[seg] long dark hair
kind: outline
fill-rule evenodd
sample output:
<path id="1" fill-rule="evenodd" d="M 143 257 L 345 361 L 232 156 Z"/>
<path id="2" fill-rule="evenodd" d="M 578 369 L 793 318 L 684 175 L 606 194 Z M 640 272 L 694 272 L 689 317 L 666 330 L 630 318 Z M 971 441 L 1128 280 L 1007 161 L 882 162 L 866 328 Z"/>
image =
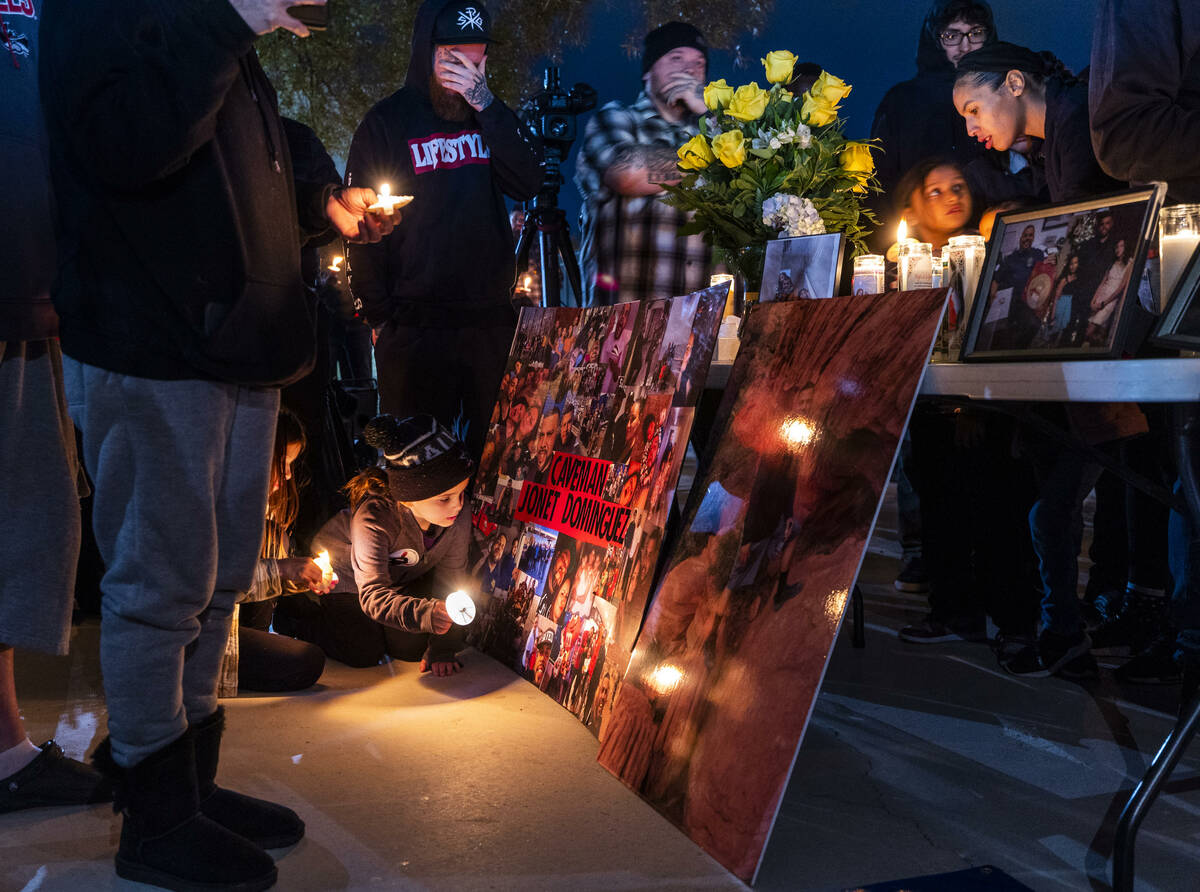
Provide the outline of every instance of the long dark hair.
<path id="1" fill-rule="evenodd" d="M 299 443 L 301 454 L 306 447 L 307 439 L 303 426 L 299 420 L 290 410 L 283 408 L 278 415 L 270 466 L 270 487 L 266 511 L 266 530 L 262 552 L 264 557 L 277 557 L 283 536 L 295 522 L 299 509 L 299 490 L 304 481 L 300 477 L 299 467 L 294 467 L 290 479 L 287 473 L 287 453 L 289 446 Z"/>

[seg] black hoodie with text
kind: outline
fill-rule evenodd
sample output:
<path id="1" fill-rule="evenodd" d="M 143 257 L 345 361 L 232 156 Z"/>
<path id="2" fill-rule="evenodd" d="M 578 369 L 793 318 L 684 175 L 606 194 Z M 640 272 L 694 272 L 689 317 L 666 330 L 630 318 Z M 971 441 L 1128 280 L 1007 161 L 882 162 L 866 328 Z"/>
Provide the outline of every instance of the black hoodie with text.
<path id="1" fill-rule="evenodd" d="M 535 194 L 542 183 L 541 150 L 513 112 L 497 98 L 464 121 L 449 121 L 436 115 L 428 92 L 433 58 L 433 21 L 449 0 L 425 0 L 417 14 L 405 86 L 369 110 L 353 137 L 347 168 L 348 185 L 377 188 L 388 183 L 393 194 L 414 195 L 393 232 L 377 245 L 349 247 L 351 288 L 373 328 L 393 319 L 402 324 L 434 319 L 446 327 L 471 326 L 471 318 L 493 316 L 497 308 L 509 307 L 515 276 L 514 241 L 503 196 L 525 201 Z"/>

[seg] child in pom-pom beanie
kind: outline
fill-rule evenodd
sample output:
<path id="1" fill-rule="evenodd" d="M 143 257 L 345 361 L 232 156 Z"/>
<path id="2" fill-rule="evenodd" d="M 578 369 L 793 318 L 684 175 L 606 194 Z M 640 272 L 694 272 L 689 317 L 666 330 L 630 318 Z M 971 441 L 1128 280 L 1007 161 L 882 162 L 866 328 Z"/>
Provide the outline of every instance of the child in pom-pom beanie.
<path id="1" fill-rule="evenodd" d="M 328 656 L 355 666 L 375 665 L 385 653 L 400 660 L 420 661 L 420 669 L 445 677 L 463 669 L 456 655 L 463 643 L 465 626 L 453 625 L 444 600 L 457 589 L 476 596 L 469 572 L 470 512 L 463 509 L 474 464 L 465 447 L 453 433 L 427 414 L 400 420 L 390 415 L 379 415 L 366 426 L 363 438 L 382 452 L 381 466 L 362 471 L 345 486 L 352 504 L 325 524 L 314 539 L 313 550 L 327 549 L 335 572 L 341 581 L 337 591 L 314 602 L 305 602 L 283 629 L 322 646 Z"/>

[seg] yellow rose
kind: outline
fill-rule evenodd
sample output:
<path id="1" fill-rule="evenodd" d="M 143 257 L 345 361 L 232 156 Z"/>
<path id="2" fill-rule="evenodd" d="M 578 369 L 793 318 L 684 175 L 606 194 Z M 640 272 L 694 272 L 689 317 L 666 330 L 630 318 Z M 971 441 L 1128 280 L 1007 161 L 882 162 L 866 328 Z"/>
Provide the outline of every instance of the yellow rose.
<path id="1" fill-rule="evenodd" d="M 785 84 L 791 80 L 794 66 L 798 59 L 793 53 L 785 50 L 769 52 L 761 61 L 765 69 L 767 82 Z"/>
<path id="2" fill-rule="evenodd" d="M 742 132 L 738 130 L 721 133 L 712 140 L 712 149 L 716 156 L 726 167 L 733 168 L 741 166 L 744 162 L 746 157 L 746 149 Z"/>
<path id="3" fill-rule="evenodd" d="M 824 101 L 830 106 L 835 108 L 841 100 L 848 96 L 853 88 L 841 79 L 823 70 L 809 92 L 813 97 Z"/>
<path id="4" fill-rule="evenodd" d="M 709 166 L 716 158 L 704 136 L 696 135 L 677 150 L 680 167 L 687 170 L 701 170 Z"/>
<path id="5" fill-rule="evenodd" d="M 765 110 L 770 96 L 769 92 L 762 89 L 755 82 L 737 88 L 724 112 L 732 117 L 745 122 L 754 121 L 761 117 Z"/>
<path id="6" fill-rule="evenodd" d="M 728 105 L 734 94 L 734 88 L 728 85 L 723 77 L 708 84 L 703 91 L 703 99 L 707 108 L 713 112 Z"/>
<path id="7" fill-rule="evenodd" d="M 850 189 L 856 193 L 865 193 L 867 189 L 867 181 L 875 168 L 869 145 L 861 143 L 847 143 L 840 156 L 840 166 L 848 173 L 854 176 L 858 183 Z"/>
<path id="8" fill-rule="evenodd" d="M 837 108 L 820 99 L 815 99 L 811 93 L 804 93 L 801 117 L 804 122 L 813 126 L 823 126 L 833 123 L 837 118 Z"/>
<path id="9" fill-rule="evenodd" d="M 861 174 L 860 179 L 870 175 L 875 169 L 873 158 L 870 148 L 867 144 L 851 142 L 847 143 L 840 156 L 840 164 L 843 169 L 852 174 Z"/>

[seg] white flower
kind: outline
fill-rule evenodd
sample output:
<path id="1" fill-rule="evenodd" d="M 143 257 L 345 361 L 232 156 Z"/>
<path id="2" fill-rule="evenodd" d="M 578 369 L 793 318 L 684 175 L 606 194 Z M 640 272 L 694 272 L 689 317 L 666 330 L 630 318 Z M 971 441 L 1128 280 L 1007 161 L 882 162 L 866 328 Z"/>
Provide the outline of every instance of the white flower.
<path id="1" fill-rule="evenodd" d="M 826 233 L 825 226 L 817 210 L 810 200 L 796 196 L 781 193 L 773 196 L 764 201 L 762 218 L 764 224 L 779 231 L 779 237 L 791 237 Z"/>

